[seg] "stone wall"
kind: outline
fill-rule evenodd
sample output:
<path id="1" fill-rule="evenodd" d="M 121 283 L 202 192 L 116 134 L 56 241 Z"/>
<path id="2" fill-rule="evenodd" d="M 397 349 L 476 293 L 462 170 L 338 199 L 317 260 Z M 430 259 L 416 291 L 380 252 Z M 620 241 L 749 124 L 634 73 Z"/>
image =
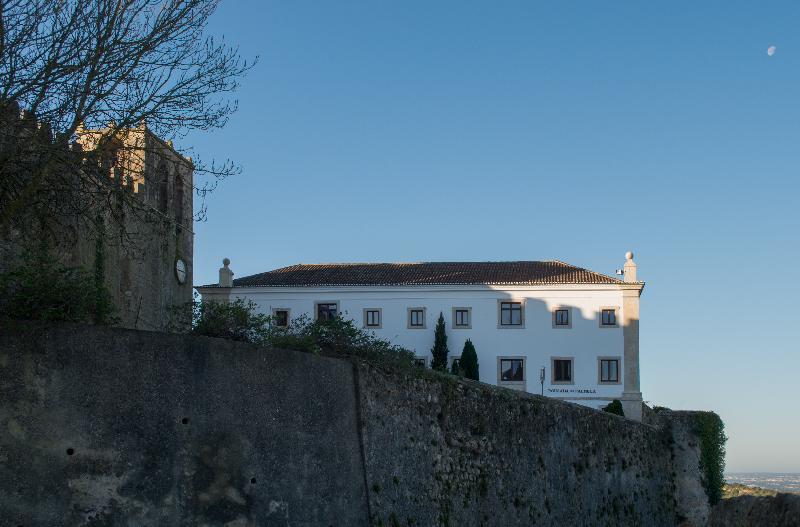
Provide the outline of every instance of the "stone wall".
<path id="1" fill-rule="evenodd" d="M 696 424 L 695 418 L 698 412 L 684 411 L 676 411 L 660 408 L 656 411 L 649 411 L 645 413 L 644 422 L 661 429 L 668 438 L 675 488 L 678 517 L 688 519 L 692 525 L 702 526 L 707 524 L 710 511 L 709 501 L 705 489 L 705 478 L 703 472 L 699 468 L 701 464 L 701 447 L 699 438 L 694 431 Z"/>
<path id="2" fill-rule="evenodd" d="M 477 383 L 405 376 L 362 365 L 359 370 L 364 446 L 371 513 L 376 524 L 393 525 L 676 525 L 677 518 L 669 439 L 654 428 L 613 415 L 540 396 L 514 392 Z"/>
<path id="3" fill-rule="evenodd" d="M 0 329 L 0 525 L 357 525 L 674 525 L 681 519 L 672 453 L 672 432 L 575 405 L 430 373 L 389 371 L 368 364 L 297 352 L 267 349 L 222 340 L 126 330 L 68 325 L 17 324 Z"/>
<path id="4" fill-rule="evenodd" d="M 740 496 L 721 500 L 713 509 L 710 516 L 709 527 L 727 527 L 731 526 L 740 527 L 797 527 L 800 523 L 800 495 L 782 493 L 778 493 L 774 496 Z"/>
<path id="5" fill-rule="evenodd" d="M 65 326 L 48 328 L 29 326 L 1 330 L 0 344 L 0 526 L 118 525 L 257 526 L 363 525 L 367 522 L 366 495 L 356 418 L 353 368 L 348 362 L 289 351 L 266 350 L 235 342 L 128 330 Z"/>

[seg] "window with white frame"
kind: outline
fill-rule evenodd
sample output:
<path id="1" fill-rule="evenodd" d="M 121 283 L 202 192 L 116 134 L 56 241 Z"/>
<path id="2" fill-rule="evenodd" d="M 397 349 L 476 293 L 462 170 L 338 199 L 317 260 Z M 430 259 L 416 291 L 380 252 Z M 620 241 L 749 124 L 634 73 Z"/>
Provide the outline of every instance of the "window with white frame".
<path id="1" fill-rule="evenodd" d="M 502 301 L 504 302 L 500 302 L 500 326 L 522 326 L 523 322 L 523 306 L 522 302 Z"/>
<path id="2" fill-rule="evenodd" d="M 574 382 L 573 373 L 574 375 L 573 367 L 574 359 L 570 357 L 552 357 L 551 372 L 551 380 L 552 384 L 570 384 Z"/>
<path id="3" fill-rule="evenodd" d="M 557 307 L 553 312 L 553 328 L 571 328 L 572 323 L 571 316 L 571 310 L 566 307 Z"/>
<path id="4" fill-rule="evenodd" d="M 524 365 L 524 358 L 500 358 L 500 380 L 507 382 L 516 381 L 521 382 L 525 380 Z"/>
<path id="5" fill-rule="evenodd" d="M 613 307 L 605 307 L 600 309 L 600 327 L 617 327 L 618 324 L 617 319 L 617 308 Z"/>
<path id="6" fill-rule="evenodd" d="M 620 359 L 617 357 L 598 357 L 599 382 L 602 383 L 616 384 L 620 382 Z"/>
<path id="7" fill-rule="evenodd" d="M 367 328 L 380 328 L 382 323 L 381 318 L 381 309 L 377 308 L 365 308 L 364 311 L 364 326 Z"/>
<path id="8" fill-rule="evenodd" d="M 463 307 L 454 307 L 453 310 L 453 328 L 459 328 L 463 329 L 467 328 L 471 328 L 471 308 Z"/>
<path id="9" fill-rule="evenodd" d="M 319 320 L 332 320 L 337 316 L 338 312 L 338 302 L 318 302 L 316 305 L 316 318 Z"/>
<path id="10" fill-rule="evenodd" d="M 290 318 L 290 310 L 283 308 L 277 308 L 272 310 L 272 324 L 277 327 L 288 327 Z"/>
<path id="11" fill-rule="evenodd" d="M 418 356 L 414 358 L 414 362 L 416 366 L 423 368 L 427 367 L 428 358 L 426 357 Z"/>
<path id="12" fill-rule="evenodd" d="M 425 308 L 420 307 L 418 308 L 408 308 L 408 327 L 416 329 L 425 329 Z"/>

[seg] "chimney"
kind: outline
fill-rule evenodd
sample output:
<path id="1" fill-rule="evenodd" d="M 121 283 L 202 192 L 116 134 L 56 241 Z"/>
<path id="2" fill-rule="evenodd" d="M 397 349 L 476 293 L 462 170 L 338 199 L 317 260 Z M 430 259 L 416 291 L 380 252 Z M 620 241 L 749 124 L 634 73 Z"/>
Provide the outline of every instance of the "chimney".
<path id="1" fill-rule="evenodd" d="M 633 252 L 629 251 L 625 254 L 626 260 L 623 268 L 624 282 L 637 282 L 637 266 L 633 259 Z"/>
<path id="2" fill-rule="evenodd" d="M 232 287 L 233 278 L 234 272 L 229 268 L 230 260 L 227 258 L 223 258 L 223 267 L 219 269 L 219 287 Z"/>

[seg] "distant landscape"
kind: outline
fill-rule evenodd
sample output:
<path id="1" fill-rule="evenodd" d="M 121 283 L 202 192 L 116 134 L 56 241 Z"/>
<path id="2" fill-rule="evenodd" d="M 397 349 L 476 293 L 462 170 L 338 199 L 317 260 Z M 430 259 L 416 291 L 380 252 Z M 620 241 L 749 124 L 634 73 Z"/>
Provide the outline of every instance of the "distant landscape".
<path id="1" fill-rule="evenodd" d="M 737 484 L 782 492 L 800 494 L 800 473 L 730 473 L 725 475 L 725 479 L 728 484 L 726 491 L 735 495 L 750 494 L 737 487 Z"/>

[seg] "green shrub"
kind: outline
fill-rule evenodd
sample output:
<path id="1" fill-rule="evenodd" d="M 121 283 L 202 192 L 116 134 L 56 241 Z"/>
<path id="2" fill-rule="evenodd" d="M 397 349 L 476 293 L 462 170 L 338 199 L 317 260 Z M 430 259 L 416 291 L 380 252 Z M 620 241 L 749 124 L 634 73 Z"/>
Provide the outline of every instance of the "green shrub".
<path id="1" fill-rule="evenodd" d="M 447 345 L 447 338 L 443 314 L 440 312 L 435 330 L 434 339 L 434 347 L 431 349 L 432 359 L 431 367 L 436 370 L 445 371 L 447 366 L 447 357 L 449 353 Z"/>
<path id="2" fill-rule="evenodd" d="M 256 312 L 256 304 L 251 300 L 236 299 L 230 302 L 208 301 L 203 302 L 195 301 L 192 305 L 192 324 L 191 333 L 198 335 L 221 338 L 254 343 L 264 343 L 269 333 L 270 317 Z"/>
<path id="3" fill-rule="evenodd" d="M 20 265 L 13 269 L 0 274 L 0 318 L 49 321 L 63 321 L 102 324 L 112 324 L 116 322 L 114 304 L 102 281 L 102 274 L 88 271 L 79 267 L 62 266 L 44 245 L 34 251 L 26 251 Z"/>
<path id="4" fill-rule="evenodd" d="M 706 491 L 710 505 L 714 505 L 721 500 L 724 483 L 725 453 L 725 445 L 727 438 L 724 432 L 724 424 L 720 417 L 714 412 L 697 412 L 695 431 L 699 435 L 701 452 L 700 461 L 700 468 L 702 472 Z"/>
<path id="5" fill-rule="evenodd" d="M 460 368 L 463 372 L 463 377 L 474 380 L 479 380 L 479 367 L 478 360 L 475 348 L 470 339 L 467 339 L 464 345 L 459 363 Z"/>
<path id="6" fill-rule="evenodd" d="M 287 327 L 274 326 L 270 316 L 259 314 L 255 302 L 238 299 L 231 302 L 191 302 L 193 314 L 191 333 L 201 335 L 244 341 L 266 346 L 316 353 L 324 352 L 347 356 L 356 356 L 375 363 L 388 364 L 407 369 L 415 368 L 415 356 L 413 352 L 392 344 L 357 326 L 354 321 L 338 315 L 330 320 L 312 320 L 306 315 L 290 320 Z"/>
<path id="7" fill-rule="evenodd" d="M 603 411 L 621 416 L 624 416 L 624 413 L 622 405 L 620 401 L 615 399 L 603 408 Z"/>
<path id="8" fill-rule="evenodd" d="M 318 353 L 322 352 L 350 356 L 355 356 L 375 363 L 390 364 L 406 369 L 410 369 L 416 366 L 414 353 L 377 337 L 373 333 L 358 327 L 354 321 L 339 314 L 335 317 L 327 320 L 311 320 L 305 315 L 291 320 L 288 327 L 270 326 L 265 339 L 265 344 L 275 347 Z"/>
<path id="9" fill-rule="evenodd" d="M 463 378 L 464 372 L 460 365 L 460 359 L 458 360 L 453 360 L 451 365 L 450 372 L 453 376 L 454 375 L 458 376 Z"/>

